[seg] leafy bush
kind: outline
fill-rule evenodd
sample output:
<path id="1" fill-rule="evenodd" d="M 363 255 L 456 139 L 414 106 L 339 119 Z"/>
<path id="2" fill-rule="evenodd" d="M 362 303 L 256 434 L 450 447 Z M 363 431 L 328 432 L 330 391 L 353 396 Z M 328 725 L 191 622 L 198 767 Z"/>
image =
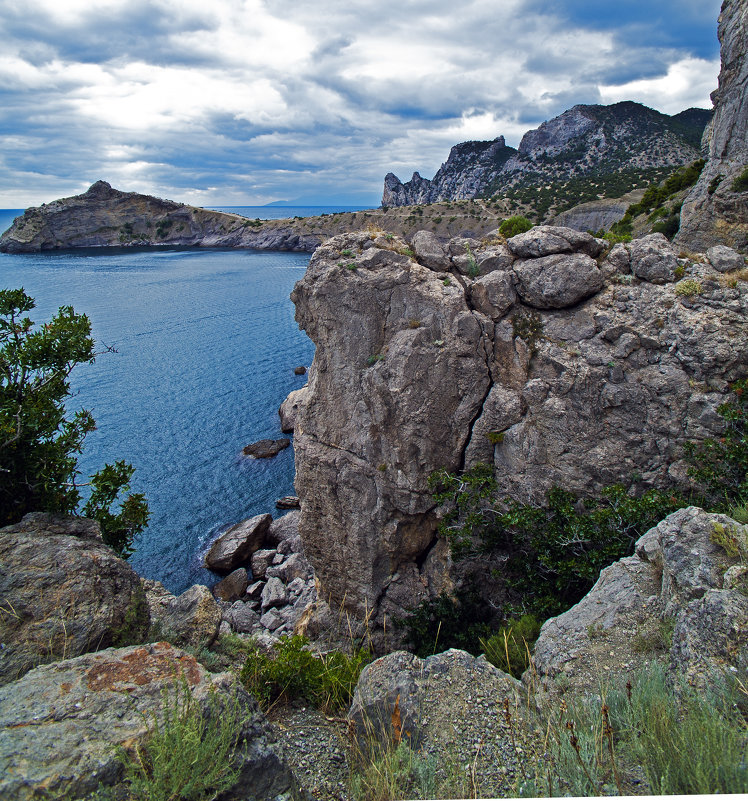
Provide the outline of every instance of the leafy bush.
<path id="1" fill-rule="evenodd" d="M 548 493 L 546 506 L 532 506 L 507 499 L 502 503 L 497 496 L 498 489 L 491 466 L 481 464 L 458 476 L 439 470 L 429 478 L 436 502 L 446 505 L 440 531 L 448 538 L 455 560 L 499 552 L 506 555 L 504 574 L 506 583 L 522 600 L 522 609 L 543 619 L 561 612 L 582 598 L 596 581 L 601 569 L 631 552 L 636 540 L 667 515 L 683 505 L 682 498 L 652 489 L 638 498 L 631 497 L 623 486 L 616 485 L 603 489 L 598 498 L 579 500 L 574 493 L 555 487 Z"/>
<path id="2" fill-rule="evenodd" d="M 525 217 L 520 215 L 516 215 L 505 220 L 499 225 L 499 233 L 507 239 L 519 234 L 529 231 L 533 226 L 532 222 Z"/>
<path id="3" fill-rule="evenodd" d="M 369 653 L 360 649 L 349 656 L 337 650 L 318 657 L 308 649 L 308 640 L 300 635 L 280 639 L 274 646 L 272 655 L 266 654 L 255 645 L 249 652 L 241 674 L 241 681 L 265 710 L 279 699 L 303 698 L 327 710 L 337 710 L 349 706 L 361 670 L 370 659 Z"/>
<path id="4" fill-rule="evenodd" d="M 534 615 L 524 615 L 518 619 L 509 620 L 501 626 L 498 632 L 486 640 L 481 640 L 481 646 L 488 661 L 501 670 L 519 679 L 528 666 L 532 647 L 539 636 L 541 623 Z"/>
<path id="5" fill-rule="evenodd" d="M 743 192 L 748 191 L 748 167 L 746 167 L 739 176 L 734 179 L 731 185 L 732 192 Z"/>
<path id="6" fill-rule="evenodd" d="M 91 478 L 92 491 L 88 502 L 80 509 L 81 494 L 78 483 L 77 457 L 87 434 L 96 428 L 90 411 L 80 410 L 69 419 L 65 404 L 70 395 L 69 375 L 78 364 L 93 362 L 96 356 L 88 317 L 74 313 L 72 306 L 61 307 L 54 318 L 38 329 L 25 314 L 35 307 L 34 300 L 21 289 L 0 291 L 0 526 L 16 522 L 25 514 L 32 511 L 63 513 L 79 512 L 100 522 L 104 541 L 124 557 L 130 553 L 133 537 L 147 525 L 148 509 L 143 494 L 128 494 L 133 468 L 122 460 L 106 466 Z M 117 511 L 111 511 L 122 494 L 127 494 Z"/>
<path id="7" fill-rule="evenodd" d="M 702 504 L 718 511 L 729 512 L 732 506 L 742 506 L 748 503 L 748 379 L 741 379 L 730 386 L 736 400 L 724 402 L 716 411 L 725 419 L 725 428 L 722 436 L 718 439 L 709 438 L 699 444 L 689 443 L 685 445 L 685 455 L 690 464 L 688 473 L 699 485 L 703 494 Z"/>
<path id="8" fill-rule="evenodd" d="M 133 756 L 121 749 L 119 759 L 124 768 L 124 778 L 129 787 L 130 798 L 142 801 L 209 801 L 234 784 L 240 772 L 233 765 L 237 733 L 241 728 L 241 710 L 237 701 L 232 704 L 220 703 L 213 695 L 206 711 L 195 701 L 185 681 L 176 685 L 173 696 L 164 692 L 161 719 L 155 714 L 151 715 L 152 732 L 144 746 L 137 746 Z"/>

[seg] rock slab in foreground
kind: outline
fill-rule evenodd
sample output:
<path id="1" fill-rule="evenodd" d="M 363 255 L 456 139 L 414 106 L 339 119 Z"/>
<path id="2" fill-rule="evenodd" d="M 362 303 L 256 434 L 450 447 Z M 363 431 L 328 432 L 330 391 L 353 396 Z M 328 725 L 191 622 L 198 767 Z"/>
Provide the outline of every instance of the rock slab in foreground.
<path id="1" fill-rule="evenodd" d="M 521 719 L 530 713 L 522 702 L 523 694 L 521 684 L 486 661 L 484 657 L 476 658 L 463 651 L 452 649 L 423 660 L 407 652 L 399 651 L 380 658 L 364 668 L 359 679 L 348 715 L 361 749 L 365 751 L 374 741 L 384 746 L 403 741 L 423 755 L 436 758 L 437 771 L 446 764 L 456 760 L 466 767 L 472 765 L 485 796 L 511 795 L 512 783 L 518 772 L 518 758 L 525 758 L 515 750 L 515 745 L 524 747 L 523 732 L 531 729 L 521 725 Z M 505 700 L 509 706 L 516 732 L 514 741 L 505 717 Z"/>
<path id="2" fill-rule="evenodd" d="M 164 692 L 172 697 L 182 680 L 204 712 L 213 693 L 219 709 L 237 702 L 240 710 L 240 725 L 236 732 L 240 775 L 234 786 L 221 798 L 227 801 L 258 801 L 296 798 L 295 781 L 277 751 L 271 730 L 253 698 L 228 674 L 211 675 L 191 656 L 164 642 L 132 648 L 107 650 L 36 668 L 19 680 L 0 689 L 0 798 L 24 801 L 46 796 L 78 799 L 104 786 L 116 785 L 123 773 L 114 752 L 117 745 L 130 750 L 144 742 L 153 724 L 153 715 L 161 717 Z"/>
<path id="3" fill-rule="evenodd" d="M 98 523 L 82 518 L 56 516 L 32 512 L 19 523 L 0 530 L 0 643 L 0 683 L 12 681 L 38 664 L 97 650 L 126 640 L 143 641 L 148 630 L 149 622 L 148 606 L 138 576 L 129 565 L 102 542 Z"/>
<path id="4" fill-rule="evenodd" d="M 728 587 L 725 575 L 737 561 L 715 542 L 715 528 L 729 532 L 748 544 L 748 528 L 723 515 L 708 513 L 696 507 L 688 507 L 671 514 L 637 541 L 635 555 L 622 559 L 602 571 L 598 582 L 582 600 L 564 614 L 546 621 L 534 648 L 535 675 L 527 675 L 528 680 L 551 679 L 563 672 L 570 687 L 593 690 L 603 668 L 611 678 L 618 673 L 631 673 L 641 662 L 658 656 L 669 660 L 671 672 L 697 686 L 708 686 L 733 671 L 744 674 L 748 669 L 748 597 L 737 589 Z"/>

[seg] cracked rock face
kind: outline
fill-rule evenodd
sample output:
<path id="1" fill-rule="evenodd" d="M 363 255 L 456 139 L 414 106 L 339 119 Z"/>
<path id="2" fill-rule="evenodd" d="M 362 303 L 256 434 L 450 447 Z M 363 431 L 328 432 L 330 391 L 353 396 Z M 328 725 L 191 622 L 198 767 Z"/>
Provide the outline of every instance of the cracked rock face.
<path id="1" fill-rule="evenodd" d="M 712 121 L 705 131 L 702 145 L 708 152 L 708 161 L 696 185 L 684 202 L 681 213 L 681 227 L 675 241 L 681 246 L 702 250 L 717 244 L 728 245 L 743 251 L 748 250 L 748 192 L 733 190 L 733 182 L 748 165 L 748 94 L 745 89 L 748 78 L 748 63 L 745 58 L 748 47 L 748 6 L 741 0 L 724 0 L 719 20 L 718 33 L 721 45 L 721 67 L 718 89 L 711 95 L 716 107 Z"/>
<path id="2" fill-rule="evenodd" d="M 298 322 L 317 345 L 306 397 L 295 426 L 296 486 L 301 502 L 300 534 L 320 584 L 320 597 L 381 629 L 421 600 L 451 587 L 448 548 L 436 535 L 435 507 L 426 482 L 438 467 L 456 471 L 483 461 L 493 465 L 502 495 L 540 503 L 554 484 L 586 495 L 617 481 L 637 489 L 667 486 L 686 473 L 680 460 L 683 442 L 718 434 L 722 420 L 713 410 L 725 399 L 728 383 L 746 374 L 748 283 L 717 272 L 708 262 L 688 265 L 687 275 L 699 284 L 698 295 L 679 295 L 673 282 L 674 252 L 662 237 L 650 237 L 600 256 L 598 241 L 569 229 L 555 228 L 507 245 L 496 236 L 468 243 L 476 266 L 488 263 L 487 253 L 502 252 L 493 269 L 464 275 L 465 242 L 442 243 L 441 252 L 452 260 L 449 272 L 419 263 L 403 241 L 361 232 L 332 238 L 317 250 L 304 277 L 292 292 Z M 433 263 L 434 243 L 417 249 L 424 261 Z M 562 275 L 546 276 L 548 259 Z"/>

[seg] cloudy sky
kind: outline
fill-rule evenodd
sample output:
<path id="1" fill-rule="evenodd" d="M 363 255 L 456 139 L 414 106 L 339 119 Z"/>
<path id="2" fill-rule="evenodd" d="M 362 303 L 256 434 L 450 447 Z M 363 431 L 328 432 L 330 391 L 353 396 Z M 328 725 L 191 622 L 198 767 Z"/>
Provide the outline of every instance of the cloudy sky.
<path id="1" fill-rule="evenodd" d="M 144 192 L 199 205 L 240 205 L 299 199 L 378 205 L 384 174 L 391 170 L 405 180 L 416 170 L 431 178 L 454 144 L 469 139 L 492 139 L 501 134 L 515 147 L 524 132 L 576 104 L 636 100 L 671 115 L 691 106 L 710 108 L 709 94 L 717 85 L 720 53 L 715 29 L 721 0 L 292 0 L 0 0 L 0 208 L 21 208 L 83 191 L 100 177 L 119 189 Z"/>

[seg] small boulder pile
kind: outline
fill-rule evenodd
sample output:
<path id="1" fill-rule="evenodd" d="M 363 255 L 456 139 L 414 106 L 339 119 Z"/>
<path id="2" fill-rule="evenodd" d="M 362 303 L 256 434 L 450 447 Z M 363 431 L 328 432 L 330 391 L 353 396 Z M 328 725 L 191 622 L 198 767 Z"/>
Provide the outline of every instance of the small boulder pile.
<path id="1" fill-rule="evenodd" d="M 317 598 L 313 569 L 305 557 L 298 529 L 299 511 L 293 511 L 275 520 L 268 514 L 258 515 L 233 526 L 213 543 L 205 558 L 207 568 L 225 576 L 212 589 L 221 610 L 222 630 L 256 635 L 267 634 L 279 635 L 293 633 L 304 612 Z"/>

